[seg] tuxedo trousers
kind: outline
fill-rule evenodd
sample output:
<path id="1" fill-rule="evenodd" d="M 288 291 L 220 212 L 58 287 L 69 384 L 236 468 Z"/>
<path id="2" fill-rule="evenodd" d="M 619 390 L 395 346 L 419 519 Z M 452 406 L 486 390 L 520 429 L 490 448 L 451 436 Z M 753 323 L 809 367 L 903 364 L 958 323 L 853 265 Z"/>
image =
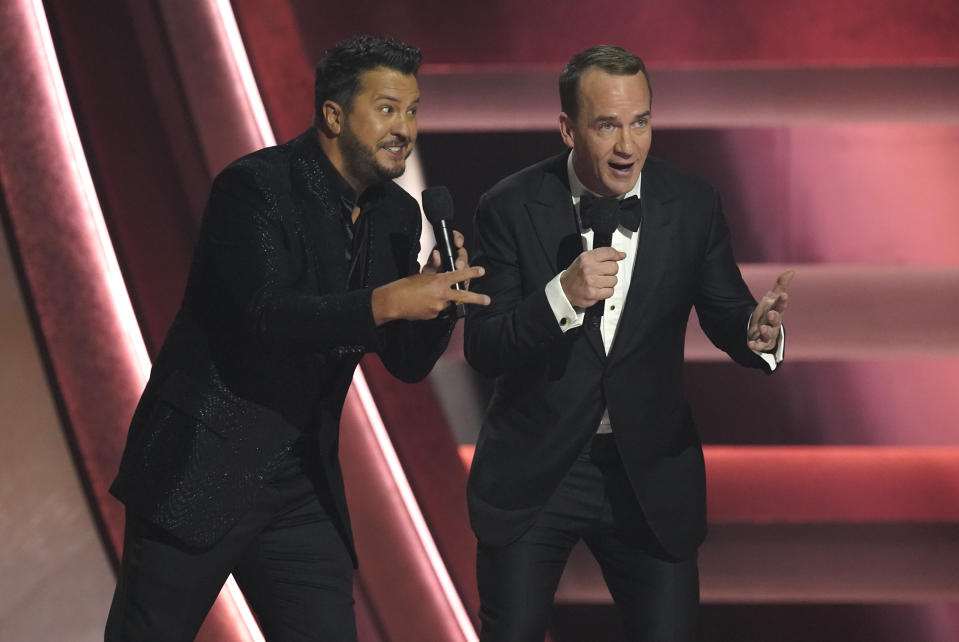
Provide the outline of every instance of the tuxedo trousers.
<path id="1" fill-rule="evenodd" d="M 260 493 L 255 504 L 221 540 L 207 550 L 190 550 L 149 523 L 128 514 L 123 555 L 118 581 L 106 627 L 105 642 L 187 642 L 192 641 L 229 574 L 233 573 L 267 640 L 271 642 L 356 642 L 353 596 L 353 560 L 331 515 L 335 514 L 328 494 L 305 473 L 301 457 L 292 452 L 280 471 Z"/>
<path id="2" fill-rule="evenodd" d="M 634 495 L 612 434 L 594 435 L 529 529 L 516 541 L 496 548 L 479 543 L 477 558 L 482 642 L 542 642 L 547 632 L 555 592 L 573 546 L 582 539 L 598 562 L 621 619 L 626 639 L 632 642 L 692 642 L 696 639 L 699 599 L 699 584 L 697 558 L 675 559 L 666 553 L 650 528 Z"/>

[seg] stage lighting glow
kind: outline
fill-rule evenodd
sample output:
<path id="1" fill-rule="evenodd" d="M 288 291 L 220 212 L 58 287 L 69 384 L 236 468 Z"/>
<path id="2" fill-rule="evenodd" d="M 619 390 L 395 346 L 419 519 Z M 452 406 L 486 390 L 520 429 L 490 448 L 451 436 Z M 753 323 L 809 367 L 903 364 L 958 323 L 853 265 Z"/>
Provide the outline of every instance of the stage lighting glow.
<path id="1" fill-rule="evenodd" d="M 82 222 L 88 233 L 86 240 L 96 245 L 96 252 L 92 253 L 99 262 L 99 270 L 108 289 L 115 316 L 121 327 L 128 351 L 134 361 L 138 377 L 144 386 L 150 371 L 150 362 L 105 223 L 75 123 L 41 0 L 33 0 L 29 3 L 35 23 L 35 33 L 39 40 L 39 50 L 47 72 L 47 86 L 58 115 L 53 123 L 69 151 L 69 164 L 74 177 L 72 184 L 79 192 L 85 206 L 84 211 L 86 216 Z"/>
<path id="2" fill-rule="evenodd" d="M 362 371 L 358 366 L 353 377 L 353 387 L 360 399 L 366 415 L 395 485 L 404 503 L 409 516 L 442 591 L 451 609 L 465 640 L 469 642 L 478 642 L 478 637 L 444 564 L 401 465 Z"/>
<path id="3" fill-rule="evenodd" d="M 247 99 L 251 114 L 262 139 L 262 146 L 270 146 L 276 144 L 274 133 L 269 121 L 239 30 L 231 4 L 229 0 L 213 0 L 215 14 L 219 19 L 222 30 L 221 36 L 226 40 L 227 49 L 231 52 L 240 85 Z"/>

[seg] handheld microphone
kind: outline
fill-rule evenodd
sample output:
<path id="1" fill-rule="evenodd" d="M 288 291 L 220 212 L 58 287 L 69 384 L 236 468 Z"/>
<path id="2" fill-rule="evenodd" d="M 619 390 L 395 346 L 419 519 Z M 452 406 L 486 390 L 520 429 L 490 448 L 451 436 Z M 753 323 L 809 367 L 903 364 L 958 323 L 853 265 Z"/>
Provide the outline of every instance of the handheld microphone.
<path id="1" fill-rule="evenodd" d="M 593 249 L 611 246 L 613 232 L 618 228 L 620 202 L 613 198 L 597 198 L 590 205 L 588 215 L 589 225 L 593 232 Z M 593 329 L 598 329 L 605 310 L 605 300 L 599 300 L 587 310 L 587 321 Z M 585 220 L 587 218 L 581 214 L 581 218 Z"/>
<path id="2" fill-rule="evenodd" d="M 453 200 L 449 191 L 445 186 L 433 186 L 422 191 L 422 202 L 425 215 L 433 227 L 437 248 L 440 253 L 444 271 L 455 271 L 455 246 L 453 242 L 452 230 L 448 223 L 452 223 L 454 216 Z M 463 318 L 465 314 L 465 307 L 463 303 L 455 304 L 455 313 L 458 318 Z M 457 290 L 463 289 L 460 283 L 454 283 L 453 288 Z"/>

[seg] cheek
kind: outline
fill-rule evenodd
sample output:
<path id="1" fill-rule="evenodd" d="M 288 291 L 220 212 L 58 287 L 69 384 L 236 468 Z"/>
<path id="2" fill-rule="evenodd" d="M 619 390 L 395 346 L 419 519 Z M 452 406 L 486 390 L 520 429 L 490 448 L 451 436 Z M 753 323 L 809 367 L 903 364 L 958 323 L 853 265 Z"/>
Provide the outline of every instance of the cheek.
<path id="1" fill-rule="evenodd" d="M 359 138 L 365 143 L 369 145 L 375 144 L 382 136 L 381 131 L 383 128 L 376 118 L 365 118 L 357 125 L 357 133 Z"/>
<path id="2" fill-rule="evenodd" d="M 605 144 L 599 149 L 597 149 L 596 158 L 598 164 L 602 167 L 607 168 L 608 166 L 608 162 L 611 160 L 615 153 L 613 144 Z"/>
<path id="3" fill-rule="evenodd" d="M 612 152 L 612 145 L 601 139 L 592 139 L 588 147 L 588 153 L 594 165 L 601 166 L 605 166 L 608 158 Z"/>
<path id="4" fill-rule="evenodd" d="M 368 141 L 369 145 L 376 150 L 379 146 L 379 145 L 391 137 L 389 128 L 381 127 L 375 130 L 371 135 Z"/>
<path id="5" fill-rule="evenodd" d="M 380 136 L 381 128 L 375 120 L 372 120 L 364 124 L 363 135 L 367 142 L 375 142 Z"/>
<path id="6" fill-rule="evenodd" d="M 648 131 L 639 137 L 637 141 L 637 145 L 642 149 L 644 154 L 648 152 L 651 146 L 652 131 Z"/>

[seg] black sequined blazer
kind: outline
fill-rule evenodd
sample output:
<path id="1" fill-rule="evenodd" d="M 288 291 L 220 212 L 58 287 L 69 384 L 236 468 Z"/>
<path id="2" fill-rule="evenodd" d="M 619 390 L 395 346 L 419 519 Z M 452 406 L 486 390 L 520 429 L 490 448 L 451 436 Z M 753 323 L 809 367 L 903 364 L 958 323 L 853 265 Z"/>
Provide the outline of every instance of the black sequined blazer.
<path id="1" fill-rule="evenodd" d="M 367 227 L 356 289 L 349 289 L 349 256 L 356 254 L 343 204 L 353 194 L 324 154 L 311 129 L 288 143 L 256 152 L 232 163 L 215 179 L 204 217 L 182 306 L 165 340 L 133 419 L 118 475 L 110 490 L 131 512 L 154 523 L 190 547 L 206 547 L 216 542 L 251 505 L 259 488 L 269 480 L 292 442 L 306 439 L 311 467 L 326 484 L 335 504 L 343 536 L 352 551 L 352 538 L 337 450 L 339 416 L 356 365 L 365 353 L 376 352 L 393 375 L 410 382 L 424 378 L 446 346 L 453 322 L 443 319 L 426 322 L 395 321 L 376 328 L 371 313 L 372 288 L 416 272 L 421 220 L 417 202 L 391 181 L 367 190 L 361 204 Z"/>

